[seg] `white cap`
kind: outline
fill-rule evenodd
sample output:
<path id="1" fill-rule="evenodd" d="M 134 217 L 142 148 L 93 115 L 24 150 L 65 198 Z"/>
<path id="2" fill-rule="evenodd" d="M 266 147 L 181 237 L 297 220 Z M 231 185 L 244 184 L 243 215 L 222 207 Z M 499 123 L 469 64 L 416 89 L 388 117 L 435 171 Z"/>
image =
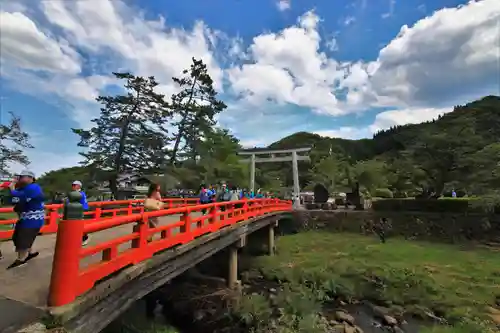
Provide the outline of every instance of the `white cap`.
<path id="1" fill-rule="evenodd" d="M 21 177 L 23 176 L 32 177 L 30 178 L 35 178 L 35 174 L 31 171 L 27 170 L 24 170 L 17 175 L 17 176 Z"/>
<path id="2" fill-rule="evenodd" d="M 82 187 L 82 183 L 80 181 L 76 180 L 74 181 L 73 181 L 72 185 L 77 185 L 81 187 Z"/>

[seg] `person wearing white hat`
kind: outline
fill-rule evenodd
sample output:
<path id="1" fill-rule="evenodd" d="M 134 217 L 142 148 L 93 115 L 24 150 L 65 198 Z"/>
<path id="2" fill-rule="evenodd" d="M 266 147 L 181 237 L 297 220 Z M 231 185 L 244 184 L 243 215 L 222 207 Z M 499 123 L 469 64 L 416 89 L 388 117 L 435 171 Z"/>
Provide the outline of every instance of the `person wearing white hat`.
<path id="1" fill-rule="evenodd" d="M 44 223 L 45 219 L 44 194 L 40 186 L 36 182 L 34 173 L 28 170 L 24 170 L 23 172 L 19 173 L 17 178 L 10 184 L 9 188 L 12 201 L 17 207 L 16 211 L 19 215 L 19 219 L 15 226 L 14 233 L 12 238 L 17 252 L 17 259 L 6 269 L 10 269 L 24 265 L 30 260 L 38 256 L 40 253 L 32 251 L 32 246 Z"/>
<path id="2" fill-rule="evenodd" d="M 72 190 L 80 192 L 81 196 L 80 202 L 82 205 L 84 211 L 86 211 L 89 209 L 89 205 L 88 205 L 86 193 L 82 190 L 82 186 L 83 186 L 82 182 L 78 180 L 74 180 L 72 184 Z M 88 234 L 84 234 L 82 240 L 82 244 L 83 246 L 87 245 L 89 240 L 89 236 Z"/>

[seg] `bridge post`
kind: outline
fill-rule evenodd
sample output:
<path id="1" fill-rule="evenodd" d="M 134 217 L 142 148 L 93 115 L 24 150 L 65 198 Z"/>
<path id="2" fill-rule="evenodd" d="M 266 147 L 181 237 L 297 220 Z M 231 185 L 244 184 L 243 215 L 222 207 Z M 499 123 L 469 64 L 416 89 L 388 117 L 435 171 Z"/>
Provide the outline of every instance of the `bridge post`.
<path id="1" fill-rule="evenodd" d="M 246 234 L 243 234 L 237 242 L 229 247 L 229 263 L 228 268 L 229 266 L 228 278 L 227 282 L 230 289 L 240 289 L 241 285 L 240 281 L 238 279 L 238 250 L 246 245 L 247 241 Z"/>
<path id="2" fill-rule="evenodd" d="M 275 251 L 275 227 L 277 227 L 278 223 L 278 221 L 274 221 L 276 222 L 271 223 L 268 228 L 268 254 L 270 255 L 274 255 Z"/>
<path id="3" fill-rule="evenodd" d="M 238 248 L 235 246 L 230 246 L 229 249 L 229 262 L 228 283 L 228 287 L 233 290 L 236 286 L 238 282 L 238 275 L 237 277 L 238 269 Z"/>
<path id="4" fill-rule="evenodd" d="M 79 281 L 78 277 L 79 271 L 80 257 L 79 257 L 82 244 L 82 240 L 84 229 L 84 212 L 83 207 L 80 203 L 81 195 L 78 191 L 73 191 L 68 194 L 69 202 L 65 203 L 62 221 L 59 223 L 57 235 L 50 283 L 48 305 L 51 306 L 60 306 L 74 301 L 76 297 Z"/>

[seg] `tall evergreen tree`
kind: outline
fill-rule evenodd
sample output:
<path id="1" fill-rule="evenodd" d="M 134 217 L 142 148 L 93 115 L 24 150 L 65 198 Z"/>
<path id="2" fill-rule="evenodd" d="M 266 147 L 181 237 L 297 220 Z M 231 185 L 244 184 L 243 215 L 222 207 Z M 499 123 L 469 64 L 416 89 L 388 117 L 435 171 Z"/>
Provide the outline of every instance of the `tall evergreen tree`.
<path id="1" fill-rule="evenodd" d="M 202 60 L 197 60 L 193 57 L 190 69 L 183 70 L 183 77 L 172 79 L 180 87 L 180 92 L 172 96 L 170 108 L 177 115 L 179 120 L 173 124 L 177 128 L 177 132 L 174 137 L 174 144 L 170 158 L 170 164 L 174 165 L 180 155 L 181 149 L 191 157 L 195 158 L 198 154 L 200 143 L 206 135 L 213 127 L 216 123 L 215 116 L 226 108 L 225 103 L 217 99 L 217 93 L 213 87 L 213 81 L 208 72 L 207 67 Z"/>
<path id="2" fill-rule="evenodd" d="M 168 140 L 163 124 L 164 118 L 171 114 L 164 101 L 164 96 L 154 91 L 158 84 L 153 76 L 146 78 L 126 73 L 113 73 L 117 79 L 125 80 L 124 87 L 128 93 L 123 95 L 109 96 L 99 96 L 96 100 L 102 104 L 100 117 L 92 120 L 94 125 L 90 130 L 78 129 L 73 129 L 74 133 L 80 136 L 79 146 L 88 149 L 80 154 L 85 158 L 84 165 L 92 165 L 97 168 L 111 171 L 109 175 L 110 189 L 116 197 L 117 191 L 117 177 L 124 172 L 148 172 L 159 170 L 164 163 Z"/>
<path id="3" fill-rule="evenodd" d="M 29 134 L 23 131 L 22 126 L 21 119 L 13 113 L 9 113 L 11 117 L 9 122 L 5 124 L 1 123 L 0 126 L 0 173 L 3 175 L 9 175 L 9 163 L 17 163 L 23 165 L 28 165 L 30 161 L 23 150 L 34 148 L 29 141 Z"/>

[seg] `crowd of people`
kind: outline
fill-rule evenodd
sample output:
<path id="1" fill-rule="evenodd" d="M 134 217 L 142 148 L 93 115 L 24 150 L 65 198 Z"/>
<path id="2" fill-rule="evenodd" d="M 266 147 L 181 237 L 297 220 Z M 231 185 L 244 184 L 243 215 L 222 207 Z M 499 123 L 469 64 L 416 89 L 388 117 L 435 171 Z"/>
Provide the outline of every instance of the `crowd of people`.
<path id="1" fill-rule="evenodd" d="M 17 256 L 14 262 L 6 268 L 9 269 L 20 267 L 39 255 L 39 252 L 33 250 L 33 246 L 34 242 L 45 222 L 45 197 L 42 188 L 36 182 L 35 174 L 29 170 L 25 170 L 17 175 L 12 182 L 5 184 L 9 191 L 10 202 L 14 208 L 14 212 L 18 215 L 18 220 L 14 227 L 14 232 L 12 238 Z M 261 198 L 270 197 L 270 193 L 263 193 L 260 189 L 255 192 L 222 183 L 218 186 L 201 184 L 199 191 L 200 204 L 207 204 L 215 202 L 234 201 L 245 199 Z M 84 211 L 88 211 L 89 207 L 86 194 L 83 190 L 83 185 L 81 181 L 75 180 L 71 185 L 72 190 L 80 192 L 80 202 Z M 147 198 L 157 202 L 161 202 L 161 190 L 159 184 L 151 184 L 147 194 Z M 148 225 L 152 228 L 158 227 L 158 218 L 151 218 Z M 89 235 L 85 234 L 82 240 L 82 245 L 86 246 L 89 240 Z M 0 259 L 3 258 L 1 250 L 0 251 Z"/>
<path id="2" fill-rule="evenodd" d="M 235 201 L 245 199 L 261 198 L 270 197 L 270 193 L 263 193 L 259 188 L 255 193 L 246 189 L 242 189 L 235 186 L 228 186 L 223 182 L 218 189 L 214 184 L 207 187 L 204 183 L 200 187 L 199 197 L 200 199 L 200 203 L 205 204 L 214 202 L 231 201 Z"/>

